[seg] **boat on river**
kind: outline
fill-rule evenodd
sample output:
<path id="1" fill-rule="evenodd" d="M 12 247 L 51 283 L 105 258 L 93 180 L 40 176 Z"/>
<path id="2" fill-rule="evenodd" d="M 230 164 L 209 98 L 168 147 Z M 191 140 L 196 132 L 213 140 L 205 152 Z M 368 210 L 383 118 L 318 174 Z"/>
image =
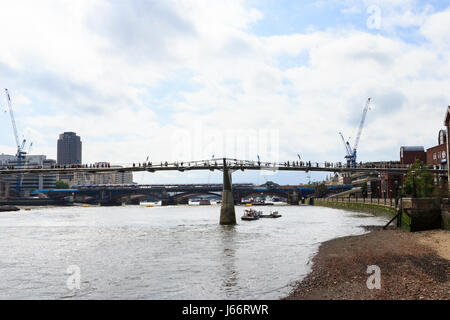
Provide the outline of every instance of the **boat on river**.
<path id="1" fill-rule="evenodd" d="M 260 218 L 278 218 L 282 216 L 282 215 L 279 214 L 278 211 L 274 211 L 269 214 L 267 215 L 260 215 Z"/>
<path id="2" fill-rule="evenodd" d="M 247 209 L 244 211 L 244 215 L 240 218 L 243 220 L 251 221 L 252 220 L 258 220 L 260 217 L 262 213 L 261 211 L 257 211 L 253 209 Z"/>

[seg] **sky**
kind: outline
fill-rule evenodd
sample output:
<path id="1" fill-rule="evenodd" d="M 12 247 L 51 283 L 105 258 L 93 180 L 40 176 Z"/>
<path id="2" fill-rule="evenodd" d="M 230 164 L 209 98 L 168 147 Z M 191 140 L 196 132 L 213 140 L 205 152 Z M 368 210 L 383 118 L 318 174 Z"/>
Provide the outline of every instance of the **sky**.
<path id="1" fill-rule="evenodd" d="M 399 160 L 400 145 L 435 146 L 450 99 L 450 4 L 446 1 L 390 0 L 328 0 L 306 1 L 268 0 L 180 0 L 174 1 L 128 0 L 68 0 L 14 1 L 0 0 L 0 28 L 3 32 L 0 44 L 0 84 L 10 92 L 20 138 L 33 143 L 31 152 L 56 159 L 56 145 L 59 133 L 72 130 L 82 137 L 84 163 L 104 161 L 123 165 L 145 161 L 185 161 L 224 157 L 268 161 L 306 160 L 316 162 L 344 162 L 345 151 L 339 132 L 353 143 L 367 97 L 373 98 L 358 148 L 358 161 Z M 235 172 L 233 176 L 234 182 L 263 183 L 268 180 L 284 184 L 295 184 L 324 179 L 323 173 Z M 222 181 L 220 172 L 172 173 L 135 173 L 134 180 L 139 183 L 205 183 Z M 4 93 L 0 94 L 0 153 L 15 154 L 16 147 Z"/>

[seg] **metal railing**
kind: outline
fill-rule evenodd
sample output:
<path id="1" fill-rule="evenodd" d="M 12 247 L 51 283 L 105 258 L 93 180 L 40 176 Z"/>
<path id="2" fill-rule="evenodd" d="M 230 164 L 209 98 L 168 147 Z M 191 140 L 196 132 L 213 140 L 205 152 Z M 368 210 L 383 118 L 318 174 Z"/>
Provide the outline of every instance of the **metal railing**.
<path id="1" fill-rule="evenodd" d="M 378 198 L 380 197 L 374 198 L 369 196 L 367 197 L 356 196 L 348 197 L 350 196 L 345 197 L 337 196 L 331 196 L 331 197 L 320 199 L 316 199 L 316 201 L 325 201 L 353 203 L 371 204 L 376 205 L 382 206 L 395 209 L 397 208 L 399 204 L 399 200 L 396 198 L 388 197 L 390 198 L 384 197 L 386 198 Z"/>

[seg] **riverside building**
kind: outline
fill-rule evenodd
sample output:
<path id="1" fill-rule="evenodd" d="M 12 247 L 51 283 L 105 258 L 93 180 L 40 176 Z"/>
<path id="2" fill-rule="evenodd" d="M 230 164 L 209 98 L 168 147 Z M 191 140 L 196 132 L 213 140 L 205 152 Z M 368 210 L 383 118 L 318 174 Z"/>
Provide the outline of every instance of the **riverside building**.
<path id="1" fill-rule="evenodd" d="M 57 164 L 59 165 L 82 164 L 82 144 L 81 140 L 79 136 L 77 136 L 75 132 L 65 132 L 60 134 L 57 143 Z"/>
<path id="2" fill-rule="evenodd" d="M 51 189 L 56 187 L 56 174 L 22 174 L 20 178 L 20 184 L 19 195 L 15 195 L 18 175 L 14 174 L 15 175 L 6 175 L 2 176 L 3 186 L 7 185 L 9 189 L 9 195 L 24 196 L 28 196 L 35 191 L 41 189 Z M 47 159 L 45 155 L 26 155 L 24 160 L 22 160 L 20 166 L 18 164 L 17 157 L 13 155 L 0 154 L 0 168 L 4 169 L 10 167 L 14 167 L 15 169 L 22 168 L 46 168 L 50 169 L 51 167 L 56 165 L 56 161 L 51 159 Z M 3 189 L 3 194 L 6 194 Z"/>

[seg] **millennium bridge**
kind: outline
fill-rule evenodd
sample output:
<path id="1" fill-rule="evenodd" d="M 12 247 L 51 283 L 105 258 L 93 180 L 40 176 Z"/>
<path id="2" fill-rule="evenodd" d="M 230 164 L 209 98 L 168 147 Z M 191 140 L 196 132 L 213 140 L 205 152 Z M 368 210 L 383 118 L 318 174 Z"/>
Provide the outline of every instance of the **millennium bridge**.
<path id="1" fill-rule="evenodd" d="M 371 163 L 361 163 L 354 166 L 337 163 L 317 163 L 299 161 L 275 162 L 267 162 L 242 160 L 228 158 L 214 159 L 195 161 L 164 163 L 154 164 L 150 162 L 135 164 L 131 166 L 121 167 L 77 165 L 73 166 L 57 166 L 49 168 L 42 168 L 34 166 L 15 168 L 4 168 L 0 169 L 0 175 L 23 174 L 46 174 L 57 173 L 64 174 L 77 172 L 84 173 L 132 172 L 137 172 L 178 171 L 182 172 L 187 171 L 209 170 L 211 171 L 218 170 L 223 172 L 223 180 L 221 196 L 222 197 L 220 219 L 220 224 L 225 225 L 231 225 L 236 224 L 235 207 L 234 209 L 236 196 L 233 192 L 232 183 L 232 173 L 239 170 L 243 171 L 248 170 L 253 170 L 315 172 L 354 173 L 358 172 L 370 175 L 385 173 L 402 175 L 407 173 L 410 170 L 408 166 L 396 164 L 375 165 Z M 429 168 L 425 168 L 432 173 L 443 175 L 447 175 L 447 170 L 443 169 Z M 292 198 L 298 202 L 298 190 L 293 189 Z"/>

